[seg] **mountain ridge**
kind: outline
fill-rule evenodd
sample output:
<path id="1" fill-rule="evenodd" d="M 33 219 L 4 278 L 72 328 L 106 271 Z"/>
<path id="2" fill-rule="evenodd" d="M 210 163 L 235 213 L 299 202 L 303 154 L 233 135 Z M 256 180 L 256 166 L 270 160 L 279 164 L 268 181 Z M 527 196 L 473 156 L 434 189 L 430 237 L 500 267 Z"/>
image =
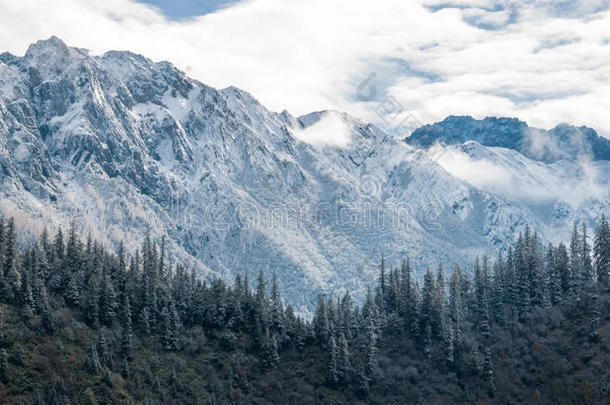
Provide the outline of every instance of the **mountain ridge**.
<path id="1" fill-rule="evenodd" d="M 452 145 L 472 140 L 487 146 L 513 149 L 533 159 L 551 163 L 561 159 L 577 159 L 583 156 L 589 156 L 595 160 L 610 160 L 610 140 L 600 136 L 594 129 L 584 126 L 576 127 L 566 123 L 562 123 L 549 130 L 531 127 L 527 123 L 516 118 L 500 117 L 488 117 L 478 120 L 470 116 L 449 116 L 442 121 L 424 126 L 413 131 L 409 137 L 405 138 L 405 142 L 425 148 L 432 146 L 436 142 Z"/>
<path id="2" fill-rule="evenodd" d="M 36 58 L 2 56 L 0 66 L 0 171 L 2 214 L 41 220 L 53 227 L 75 219 L 82 228 L 89 229 L 112 247 L 122 240 L 135 250 L 137 237 L 149 231 L 155 239 L 165 238 L 176 259 L 204 268 L 204 273 L 229 277 L 244 273 L 255 279 L 259 269 L 276 270 L 286 297 L 302 312 L 312 307 L 316 293 L 328 294 L 348 287 L 363 297 L 367 286 L 376 279 L 378 261 L 383 252 L 389 262 L 409 255 L 419 271 L 442 264 L 467 266 L 472 257 L 506 247 L 526 223 L 543 228 L 539 214 L 525 203 L 498 195 L 449 171 L 424 149 L 396 140 L 380 128 L 338 112 L 316 112 L 299 117 L 269 111 L 250 94 L 234 87 L 218 90 L 190 78 L 167 62 L 155 62 L 127 51 L 110 51 L 98 57 L 66 46 L 56 40 L 38 42 L 30 54 L 54 52 L 68 59 L 53 59 L 55 68 Z M 558 228 L 583 215 L 590 220 L 608 204 L 605 200 L 584 210 L 572 209 L 557 224 Z"/>

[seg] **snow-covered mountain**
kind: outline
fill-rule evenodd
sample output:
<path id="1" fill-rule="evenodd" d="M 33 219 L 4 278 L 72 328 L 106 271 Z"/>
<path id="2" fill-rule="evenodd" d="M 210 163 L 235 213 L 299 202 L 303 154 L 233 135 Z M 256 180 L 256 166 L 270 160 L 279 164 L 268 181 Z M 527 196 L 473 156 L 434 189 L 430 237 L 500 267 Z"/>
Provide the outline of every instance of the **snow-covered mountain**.
<path id="1" fill-rule="evenodd" d="M 455 119 L 456 136 L 429 126 L 415 132 L 408 142 L 395 140 L 380 128 L 336 111 L 315 112 L 301 117 L 269 111 L 249 94 L 236 88 L 214 89 L 190 78 L 167 62 L 156 63 L 130 52 L 109 52 L 101 56 L 90 56 L 86 50 L 71 48 L 55 37 L 32 45 L 23 57 L 0 54 L 0 213 L 15 216 L 24 228 L 39 223 L 66 225 L 72 217 L 95 236 L 115 246 L 122 238 L 131 249 L 137 247 L 148 229 L 156 239 L 166 236 L 176 259 L 189 262 L 210 273 L 228 277 L 238 273 L 255 277 L 259 270 L 277 271 L 285 297 L 304 312 L 317 295 L 347 288 L 361 292 L 377 275 L 377 266 L 383 252 L 391 264 L 408 255 L 419 270 L 438 265 L 469 264 L 474 255 L 504 247 L 526 223 L 543 230 L 547 239 L 567 230 L 580 215 L 589 220 L 608 208 L 608 165 L 604 138 L 576 158 L 537 156 L 525 151 L 523 141 L 512 144 L 495 144 L 477 128 L 482 125 L 489 134 L 504 133 L 504 121 Z M 557 195 L 567 181 L 583 186 L 580 198 L 572 198 L 573 189 L 566 189 L 566 195 Z M 516 190 L 495 186 L 494 173 L 502 173 Z M 548 197 L 538 198 L 537 191 L 548 191 Z M 493 166 L 498 172 L 484 170 Z"/>
<path id="2" fill-rule="evenodd" d="M 536 128 L 529 127 L 526 123 L 515 118 L 502 118 L 490 117 L 480 120 L 476 120 L 468 116 L 450 116 L 441 122 L 424 126 L 414 131 L 406 140 L 410 144 L 426 148 L 438 143 L 449 145 L 462 144 L 469 141 L 475 141 L 485 146 L 506 148 L 515 150 L 531 159 L 551 163 L 561 160 L 576 160 L 584 158 L 597 161 L 610 161 L 610 140 L 599 136 L 594 129 L 586 127 L 576 127 L 565 124 L 559 125 L 548 131 Z"/>
<path id="3" fill-rule="evenodd" d="M 530 216 L 539 220 L 537 228 L 547 240 L 557 243 L 568 238 L 567 229 L 576 221 L 585 220 L 592 225 L 601 213 L 610 213 L 610 140 L 600 136 L 593 129 L 562 124 L 548 131 L 530 127 L 526 123 L 513 118 L 486 118 L 478 121 L 470 117 L 450 116 L 441 122 L 417 129 L 405 141 L 410 144 L 427 150 L 428 154 L 450 173 L 479 189 L 491 193 L 520 208 Z"/>

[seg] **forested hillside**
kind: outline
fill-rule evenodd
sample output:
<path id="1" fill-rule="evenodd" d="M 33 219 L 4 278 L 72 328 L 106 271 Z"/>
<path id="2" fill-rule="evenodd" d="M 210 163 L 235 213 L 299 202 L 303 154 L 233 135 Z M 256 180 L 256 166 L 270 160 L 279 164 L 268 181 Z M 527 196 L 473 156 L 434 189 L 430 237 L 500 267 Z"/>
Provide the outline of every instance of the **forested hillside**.
<path id="1" fill-rule="evenodd" d="M 72 226 L 65 236 L 61 229 L 53 235 L 45 232 L 33 243 L 18 240 L 13 220 L 0 220 L 0 403 L 48 405 L 87 404 L 446 404 L 604 404 L 610 402 L 610 227 L 603 216 L 592 233 L 583 225 L 576 225 L 569 245 L 542 247 L 535 232 L 526 228 L 512 248 L 494 258 L 474 258 L 473 278 L 457 266 L 446 274 L 443 268 L 427 271 L 422 281 L 417 279 L 408 259 L 395 268 L 381 260 L 379 279 L 360 308 L 347 293 L 340 297 L 320 297 L 312 321 L 301 319 L 279 295 L 281 281 L 272 274 L 262 274 L 254 281 L 237 276 L 232 286 L 220 280 L 200 280 L 195 272 L 171 261 L 163 240 L 155 242 L 146 234 L 138 252 L 111 252 Z"/>

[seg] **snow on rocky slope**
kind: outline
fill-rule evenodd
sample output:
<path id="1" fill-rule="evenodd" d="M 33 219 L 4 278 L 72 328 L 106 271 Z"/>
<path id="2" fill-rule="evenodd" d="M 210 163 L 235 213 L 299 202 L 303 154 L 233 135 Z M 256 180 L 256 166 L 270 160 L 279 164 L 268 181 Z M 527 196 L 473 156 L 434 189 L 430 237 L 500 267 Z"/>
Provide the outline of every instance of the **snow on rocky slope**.
<path id="1" fill-rule="evenodd" d="M 442 147 L 435 142 L 414 146 L 395 140 L 383 130 L 339 112 L 325 111 L 294 118 L 287 112 L 270 112 L 248 93 L 235 88 L 217 90 L 187 77 L 167 62 L 156 63 L 130 52 L 109 52 L 101 56 L 90 56 L 85 50 L 68 47 L 56 37 L 32 45 L 23 57 L 0 54 L 0 210 L 5 215 L 16 215 L 22 225 L 44 223 L 52 227 L 66 224 L 73 218 L 95 236 L 114 246 L 123 238 L 129 248 L 135 248 L 148 230 L 157 240 L 166 235 L 175 258 L 198 266 L 203 272 L 229 278 L 238 273 L 255 277 L 259 270 L 277 271 L 285 298 L 305 312 L 319 293 L 337 292 L 347 288 L 363 293 L 366 285 L 376 277 L 382 252 L 391 264 L 408 255 L 419 271 L 439 265 L 469 264 L 475 255 L 503 248 L 527 222 L 541 229 L 550 216 L 554 219 L 553 225 L 567 230 L 572 220 L 585 213 L 589 220 L 608 207 L 607 183 L 599 183 L 602 192 L 573 206 L 573 201 L 559 199 L 540 203 L 494 187 L 493 178 L 486 182 L 455 167 L 455 159 L 467 159 L 470 164 L 490 160 L 526 186 L 554 188 L 555 182 L 589 176 L 577 162 L 534 160 L 516 150 L 474 142 L 469 137 Z M 594 162 L 594 169 L 608 172 L 607 161 Z M 453 153 L 434 154 L 436 147 Z"/>
<path id="2" fill-rule="evenodd" d="M 499 196 L 540 221 L 539 230 L 544 238 L 555 243 L 568 240 L 571 227 L 575 221 L 585 220 L 592 226 L 601 213 L 610 213 L 610 140 L 599 136 L 593 129 L 562 124 L 548 131 L 529 127 L 523 122 L 516 119 L 488 117 L 482 120 L 452 116 L 441 122 L 418 129 L 405 141 L 410 144 L 422 148 L 447 171 L 477 188 Z"/>

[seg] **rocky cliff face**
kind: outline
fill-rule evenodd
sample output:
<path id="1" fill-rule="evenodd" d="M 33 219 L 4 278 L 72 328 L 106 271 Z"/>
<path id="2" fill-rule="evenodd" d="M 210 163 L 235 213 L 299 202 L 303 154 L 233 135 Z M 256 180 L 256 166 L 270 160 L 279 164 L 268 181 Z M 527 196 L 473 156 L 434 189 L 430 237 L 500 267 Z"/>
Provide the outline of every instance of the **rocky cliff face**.
<path id="1" fill-rule="evenodd" d="M 327 293 L 347 288 L 363 293 L 367 284 L 377 276 L 377 265 L 383 252 L 391 264 L 408 255 L 420 271 L 439 265 L 469 264 L 475 255 L 504 247 L 527 222 L 536 227 L 545 218 L 539 206 L 501 193 L 454 172 L 431 152 L 433 141 L 421 142 L 415 147 L 393 139 L 381 129 L 338 112 L 326 111 L 299 117 L 269 111 L 250 95 L 236 88 L 216 90 L 188 77 L 165 61 L 157 63 L 128 52 L 109 52 L 101 56 L 91 56 L 84 50 L 68 47 L 59 39 L 53 38 L 31 45 L 24 57 L 0 54 L 0 197 L 2 214 L 18 216 L 24 225 L 33 220 L 56 226 L 75 218 L 78 224 L 115 246 L 122 238 L 130 248 L 149 230 L 156 239 L 166 236 L 176 259 L 189 262 L 206 272 L 228 277 L 238 273 L 255 277 L 259 270 L 277 271 L 285 297 L 305 312 L 318 292 Z M 463 134 L 452 146 L 465 149 L 473 138 L 485 153 L 495 153 L 503 164 L 546 164 L 511 150 L 524 151 L 517 146 L 492 144 L 503 148 L 490 148 L 487 141 L 473 137 L 478 131 L 465 121 L 454 132 Z M 570 221 L 582 214 L 589 219 L 608 204 L 600 196 L 595 207 L 584 211 L 572 207 L 557 223 L 567 230 Z M 496 137 L 501 140 L 513 131 L 498 123 Z"/>

